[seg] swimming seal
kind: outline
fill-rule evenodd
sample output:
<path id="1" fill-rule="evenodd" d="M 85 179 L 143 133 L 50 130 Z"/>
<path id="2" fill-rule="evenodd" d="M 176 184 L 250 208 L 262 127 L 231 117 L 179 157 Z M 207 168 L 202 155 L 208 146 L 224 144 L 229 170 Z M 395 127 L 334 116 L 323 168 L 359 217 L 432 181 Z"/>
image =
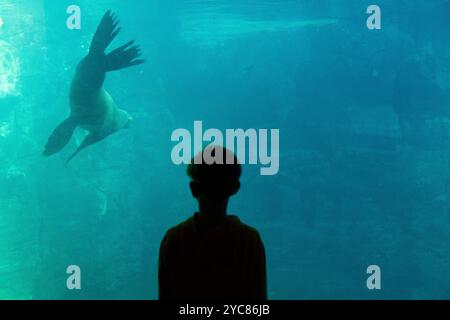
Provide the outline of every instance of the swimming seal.
<path id="1" fill-rule="evenodd" d="M 133 45 L 135 41 L 131 41 L 107 54 L 104 52 L 120 31 L 119 21 L 115 15 L 109 10 L 104 15 L 95 33 L 87 56 L 81 60 L 77 67 L 76 73 L 72 82 L 70 93 L 70 103 L 71 111 L 70 116 L 53 131 L 45 147 L 44 156 L 51 156 L 62 150 L 68 143 L 77 127 L 81 127 L 89 132 L 82 143 L 66 162 L 71 160 L 83 149 L 100 141 L 112 134 L 130 125 L 132 118 L 126 111 L 119 109 L 110 95 L 103 87 L 106 73 L 142 64 L 146 61 L 138 58 L 142 55 L 139 46 Z"/>

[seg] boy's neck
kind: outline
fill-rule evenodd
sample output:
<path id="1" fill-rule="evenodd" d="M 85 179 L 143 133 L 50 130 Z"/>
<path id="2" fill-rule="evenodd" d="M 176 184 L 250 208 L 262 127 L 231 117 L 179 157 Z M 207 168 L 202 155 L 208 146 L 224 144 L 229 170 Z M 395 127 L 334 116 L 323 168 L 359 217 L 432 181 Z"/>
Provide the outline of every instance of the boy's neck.
<path id="1" fill-rule="evenodd" d="M 227 211 L 228 199 L 219 201 L 210 202 L 212 201 L 205 201 L 199 200 L 199 216 L 201 223 L 205 226 L 215 226 L 220 224 L 226 220 L 227 215 Z"/>

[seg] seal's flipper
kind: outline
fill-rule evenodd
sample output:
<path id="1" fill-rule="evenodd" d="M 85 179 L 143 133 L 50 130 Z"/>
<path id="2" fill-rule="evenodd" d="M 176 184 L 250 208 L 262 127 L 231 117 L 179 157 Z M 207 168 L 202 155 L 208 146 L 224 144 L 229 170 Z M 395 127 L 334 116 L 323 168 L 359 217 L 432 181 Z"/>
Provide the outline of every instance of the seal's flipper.
<path id="1" fill-rule="evenodd" d="M 64 148 L 70 140 L 77 125 L 77 121 L 73 118 L 68 118 L 57 127 L 49 138 L 47 143 L 45 147 L 45 151 L 43 153 L 44 156 L 50 156 L 58 152 Z"/>
<path id="2" fill-rule="evenodd" d="M 66 163 L 68 163 L 80 152 L 87 147 L 96 143 L 106 138 L 106 135 L 104 135 L 91 133 L 86 136 L 86 137 L 78 148 L 70 157 L 67 161 Z"/>
<path id="3" fill-rule="evenodd" d="M 86 95 L 91 95 L 100 90 L 103 85 L 105 79 L 106 67 L 107 62 L 105 52 L 106 49 L 118 34 L 121 28 L 117 28 L 119 22 L 115 15 L 110 12 L 112 11 L 107 11 L 103 17 L 96 31 L 91 44 L 88 55 L 79 62 L 73 84 L 80 92 Z"/>
<path id="4" fill-rule="evenodd" d="M 138 59 L 141 55 L 141 51 L 140 47 L 136 45 L 133 47 L 134 41 L 131 41 L 109 53 L 106 57 L 107 62 L 106 67 L 106 71 L 113 71 L 134 66 L 139 65 L 145 63 L 146 60 Z"/>
<path id="5" fill-rule="evenodd" d="M 103 17 L 97 29 L 92 41 L 89 52 L 93 54 L 103 53 L 106 49 L 120 32 L 121 28 L 117 28 L 119 21 L 117 17 L 109 9 Z"/>

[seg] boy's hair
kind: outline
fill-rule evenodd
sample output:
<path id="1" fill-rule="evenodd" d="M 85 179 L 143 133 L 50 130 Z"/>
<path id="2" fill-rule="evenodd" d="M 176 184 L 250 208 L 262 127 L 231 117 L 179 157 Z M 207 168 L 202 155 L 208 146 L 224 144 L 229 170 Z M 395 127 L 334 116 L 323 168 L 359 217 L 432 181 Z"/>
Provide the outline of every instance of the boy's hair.
<path id="1" fill-rule="evenodd" d="M 219 146 L 209 146 L 193 158 L 187 169 L 187 173 L 191 180 L 203 186 L 206 193 L 217 196 L 229 196 L 235 185 L 239 183 L 239 180 L 242 173 L 242 167 L 234 153 L 223 147 Z"/>

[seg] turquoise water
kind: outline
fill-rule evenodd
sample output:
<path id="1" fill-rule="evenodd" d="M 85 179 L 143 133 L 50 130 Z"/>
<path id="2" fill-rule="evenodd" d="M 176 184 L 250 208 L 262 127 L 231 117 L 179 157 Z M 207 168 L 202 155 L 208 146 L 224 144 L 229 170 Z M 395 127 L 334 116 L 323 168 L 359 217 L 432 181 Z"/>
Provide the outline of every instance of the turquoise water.
<path id="1" fill-rule="evenodd" d="M 267 250 L 269 297 L 273 299 L 450 299 L 450 192 L 449 159 L 450 45 L 447 37 L 450 24 L 450 1 L 376 1 L 382 10 L 382 29 L 370 31 L 366 26 L 366 9 L 373 1 L 339 0 L 309 1 L 230 0 L 226 1 L 110 0 L 0 0 L 0 299 L 157 299 L 157 263 L 159 244 L 166 230 L 190 216 L 197 208 L 189 190 L 185 167 L 173 165 L 171 133 L 180 127 L 193 131 L 194 121 L 201 120 L 205 128 L 280 129 L 280 171 L 274 176 L 261 176 L 258 166 L 245 165 L 241 192 L 230 202 L 230 211 L 260 231 Z M 67 166 L 65 161 L 86 134 L 79 129 L 65 150 L 51 158 L 40 156 L 50 133 L 69 113 L 68 92 L 77 62 L 85 55 L 96 27 L 107 8 L 117 12 L 123 28 L 111 49 L 133 39 L 141 45 L 147 64 L 108 74 L 105 86 L 120 106 L 134 117 L 133 125 L 84 151 Z M 66 267 L 77 264 L 82 269 L 82 291 L 66 289 Z M 382 291 L 368 291 L 366 268 L 377 264 L 382 270 Z M 74 3 L 81 7 L 81 30 L 68 30 L 66 8 Z"/>

